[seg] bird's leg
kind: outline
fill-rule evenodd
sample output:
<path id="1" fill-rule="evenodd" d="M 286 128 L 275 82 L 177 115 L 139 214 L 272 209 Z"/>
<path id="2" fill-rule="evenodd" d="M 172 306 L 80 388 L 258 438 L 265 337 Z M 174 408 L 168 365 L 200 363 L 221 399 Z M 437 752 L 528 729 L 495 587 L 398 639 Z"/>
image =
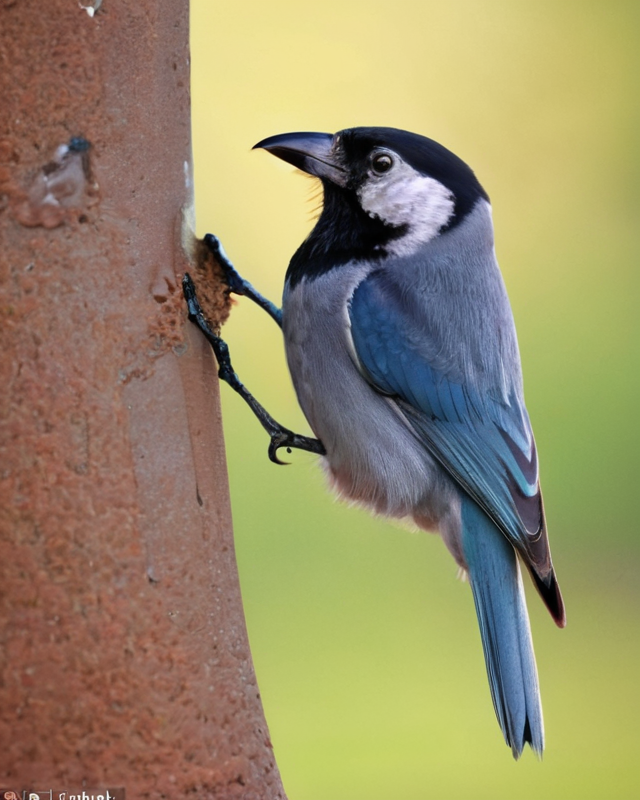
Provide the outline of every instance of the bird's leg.
<path id="1" fill-rule="evenodd" d="M 235 294 L 248 297 L 271 316 L 282 329 L 282 311 L 270 301 L 264 297 L 247 281 L 241 277 L 229 259 L 219 239 L 212 234 L 206 234 L 203 241 L 208 248 L 223 271 L 229 290 Z"/>
<path id="2" fill-rule="evenodd" d="M 244 399 L 269 435 L 271 440 L 268 450 L 270 461 L 281 465 L 287 463 L 279 460 L 276 452 L 282 447 L 287 447 L 288 453 L 293 448 L 299 449 L 322 455 L 326 454 L 325 448 L 319 440 L 294 433 L 276 422 L 240 381 L 232 366 L 228 347 L 224 340 L 217 336 L 206 319 L 198 300 L 193 282 L 189 274 L 185 273 L 182 283 L 184 296 L 187 303 L 189 319 L 198 326 L 212 347 L 219 366 L 218 376 L 226 382 Z"/>

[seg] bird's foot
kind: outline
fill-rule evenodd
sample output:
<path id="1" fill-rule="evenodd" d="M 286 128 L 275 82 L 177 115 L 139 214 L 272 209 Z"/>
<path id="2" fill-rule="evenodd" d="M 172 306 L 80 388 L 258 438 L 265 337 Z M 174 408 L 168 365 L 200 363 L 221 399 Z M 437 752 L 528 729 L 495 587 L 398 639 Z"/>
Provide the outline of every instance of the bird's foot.
<path id="1" fill-rule="evenodd" d="M 215 333 L 203 312 L 197 297 L 195 286 L 189 274 L 185 273 L 182 282 L 184 296 L 187 304 L 189 318 L 201 331 L 213 349 L 218 363 L 218 372 L 219 378 L 229 384 L 246 402 L 270 437 L 268 452 L 271 462 L 281 465 L 287 464 L 278 458 L 277 453 L 280 448 L 287 447 L 288 453 L 294 448 L 322 455 L 327 454 L 320 440 L 296 434 L 278 423 L 255 398 L 239 379 L 233 368 L 227 343 Z"/>

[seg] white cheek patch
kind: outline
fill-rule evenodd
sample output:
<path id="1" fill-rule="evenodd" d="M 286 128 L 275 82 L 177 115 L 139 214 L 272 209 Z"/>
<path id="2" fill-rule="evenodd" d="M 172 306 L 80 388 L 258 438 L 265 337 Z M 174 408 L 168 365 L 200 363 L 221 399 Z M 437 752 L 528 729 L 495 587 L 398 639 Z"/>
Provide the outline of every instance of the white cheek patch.
<path id="1" fill-rule="evenodd" d="M 447 224 L 454 212 L 454 198 L 450 190 L 433 178 L 421 174 L 394 155 L 395 164 L 390 171 L 380 176 L 372 176 L 357 190 L 361 206 L 370 216 L 379 218 L 385 223 L 395 226 L 407 226 L 407 232 L 400 238 L 389 243 L 386 249 L 397 255 L 409 255 L 421 245 L 437 236 L 441 228 Z"/>

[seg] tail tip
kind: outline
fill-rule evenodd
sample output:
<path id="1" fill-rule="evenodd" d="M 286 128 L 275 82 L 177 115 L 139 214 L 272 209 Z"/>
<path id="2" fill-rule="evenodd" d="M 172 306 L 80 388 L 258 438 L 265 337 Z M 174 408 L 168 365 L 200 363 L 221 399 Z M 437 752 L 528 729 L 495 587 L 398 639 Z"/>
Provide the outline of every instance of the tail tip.
<path id="1" fill-rule="evenodd" d="M 516 761 L 520 758 L 524 750 L 525 744 L 528 744 L 538 760 L 542 760 L 544 748 L 544 732 L 540 729 L 532 730 L 529 719 L 527 717 L 521 735 L 517 737 L 508 735 L 505 731 L 505 738 L 512 751 L 513 756 Z"/>
<path id="2" fill-rule="evenodd" d="M 564 628 L 566 625 L 566 614 L 564 602 L 560 588 L 552 567 L 550 573 L 543 578 L 532 570 L 530 571 L 537 589 L 554 621 L 559 628 Z"/>

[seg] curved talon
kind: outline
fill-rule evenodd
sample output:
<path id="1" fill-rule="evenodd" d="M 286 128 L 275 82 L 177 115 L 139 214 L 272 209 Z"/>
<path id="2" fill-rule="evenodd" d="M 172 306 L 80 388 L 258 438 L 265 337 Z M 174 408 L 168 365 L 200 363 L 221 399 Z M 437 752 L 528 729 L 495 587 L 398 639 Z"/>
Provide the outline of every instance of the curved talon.
<path id="1" fill-rule="evenodd" d="M 269 459 L 274 463 L 278 465 L 284 465 L 282 466 L 290 465 L 290 462 L 285 462 L 279 459 L 277 455 L 277 451 L 286 444 L 286 438 L 283 442 L 282 435 L 272 434 L 271 441 L 268 450 Z M 291 450 L 289 447 L 287 449 L 290 454 Z"/>
<path id="2" fill-rule="evenodd" d="M 306 437 L 300 436 L 286 429 L 283 429 L 270 434 L 271 440 L 268 451 L 269 457 L 272 462 L 281 465 L 289 465 L 290 462 L 285 462 L 280 460 L 277 455 L 277 451 L 282 447 L 286 447 L 288 453 L 292 453 L 292 448 L 299 449 L 319 455 L 326 455 L 326 450 L 320 441 Z"/>

